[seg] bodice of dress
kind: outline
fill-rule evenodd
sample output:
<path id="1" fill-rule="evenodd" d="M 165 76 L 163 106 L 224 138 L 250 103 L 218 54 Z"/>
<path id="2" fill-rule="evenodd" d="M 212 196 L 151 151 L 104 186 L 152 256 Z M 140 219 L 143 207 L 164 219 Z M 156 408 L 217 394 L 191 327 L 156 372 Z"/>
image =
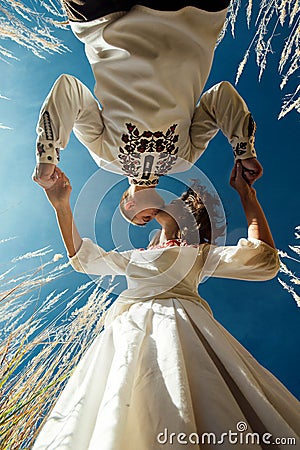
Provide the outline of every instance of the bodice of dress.
<path id="1" fill-rule="evenodd" d="M 212 310 L 207 302 L 201 298 L 198 292 L 198 288 L 204 263 L 205 246 L 183 246 L 172 245 L 144 250 L 133 250 L 130 255 L 130 259 L 126 268 L 126 277 L 128 288 L 121 293 L 108 312 L 105 321 L 107 327 L 116 317 L 129 309 L 132 304 L 149 301 L 153 302 L 172 299 L 195 302 L 203 307 L 212 315 Z"/>
<path id="2" fill-rule="evenodd" d="M 184 245 L 166 246 L 144 250 L 136 249 L 123 252 L 111 251 L 107 252 L 87 238 L 84 238 L 80 249 L 70 260 L 73 267 L 77 271 L 104 276 L 109 275 L 121 275 L 126 276 L 128 288 L 121 293 L 110 312 L 111 318 L 128 309 L 132 303 L 158 299 L 167 299 L 174 298 L 199 302 L 211 313 L 209 306 L 198 294 L 198 286 L 202 279 L 210 276 L 243 280 L 263 281 L 271 279 L 278 273 L 280 262 L 277 250 L 257 239 L 251 238 L 241 238 L 235 246 L 218 246 L 207 244 L 196 246 Z"/>
<path id="3" fill-rule="evenodd" d="M 191 298 L 200 298 L 198 294 L 198 287 L 201 270 L 203 265 L 201 247 L 185 246 L 175 246 L 156 248 L 144 251 L 138 250 L 133 251 L 126 270 L 126 276 L 128 287 L 120 296 L 132 299 L 151 298 L 168 298 L 172 297 Z"/>

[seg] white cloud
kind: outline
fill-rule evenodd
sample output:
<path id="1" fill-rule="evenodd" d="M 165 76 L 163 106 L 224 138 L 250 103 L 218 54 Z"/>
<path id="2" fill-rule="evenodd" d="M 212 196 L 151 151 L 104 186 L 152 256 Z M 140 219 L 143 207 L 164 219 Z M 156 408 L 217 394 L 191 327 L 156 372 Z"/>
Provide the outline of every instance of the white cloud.
<path id="1" fill-rule="evenodd" d="M 0 124 L 0 129 L 3 129 L 12 130 L 14 129 L 1 123 Z"/>

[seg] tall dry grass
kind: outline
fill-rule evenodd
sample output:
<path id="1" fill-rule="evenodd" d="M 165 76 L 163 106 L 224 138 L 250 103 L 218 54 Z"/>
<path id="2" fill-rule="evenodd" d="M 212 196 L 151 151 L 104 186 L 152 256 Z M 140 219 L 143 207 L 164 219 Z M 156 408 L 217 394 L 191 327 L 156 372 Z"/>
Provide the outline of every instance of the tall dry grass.
<path id="1" fill-rule="evenodd" d="M 281 274 L 278 278 L 279 282 L 285 290 L 289 293 L 296 303 L 299 308 L 300 306 L 300 295 L 297 293 L 296 288 L 299 290 L 300 281 L 300 277 L 288 266 L 289 262 L 297 267 L 300 262 L 300 245 L 289 245 L 289 251 L 279 251 L 280 260 L 280 274 Z M 295 227 L 294 235 L 296 240 L 300 239 L 300 226 Z M 283 260 L 289 261 L 284 264 Z"/>
<path id="2" fill-rule="evenodd" d="M 112 285 L 105 292 L 101 287 L 102 278 L 87 282 L 74 289 L 51 290 L 51 283 L 61 281 L 68 285 L 71 270 L 68 263 L 57 265 L 57 257 L 40 265 L 36 269 L 12 276 L 13 268 L 9 269 L 0 276 L 2 287 L 0 294 L 0 437 L 0 450 L 30 449 L 43 423 L 73 370 L 95 337 L 102 330 L 106 310 L 112 299 L 111 293 Z M 51 291 L 44 297 L 43 291 L 47 288 Z"/>
<path id="3" fill-rule="evenodd" d="M 297 78 L 297 72 L 299 68 L 300 52 L 300 4 L 299 0 L 261 0 L 257 3 L 252 0 L 232 0 L 227 17 L 224 28 L 220 36 L 219 43 L 227 32 L 231 32 L 232 36 L 238 38 L 238 33 L 236 29 L 237 19 L 244 15 L 246 19 L 249 32 L 248 46 L 244 51 L 236 72 L 236 78 L 235 83 L 237 84 L 245 69 L 251 53 L 255 54 L 258 71 L 258 80 L 260 81 L 264 72 L 268 66 L 269 59 L 274 53 L 272 46 L 276 39 L 276 45 L 280 47 L 276 54 L 278 66 L 278 84 L 281 90 L 285 88 L 289 81 L 294 82 Z M 283 94 L 283 100 L 281 110 L 278 115 L 278 119 L 282 118 L 288 113 L 293 110 L 300 112 L 300 108 L 299 85 L 291 93 Z"/>
<path id="4" fill-rule="evenodd" d="M 0 6 L 0 39 L 4 41 L 10 40 L 27 50 L 31 51 L 36 57 L 44 58 L 46 53 L 60 53 L 68 50 L 67 46 L 55 34 L 58 29 L 68 29 L 65 15 L 59 0 L 44 0 L 46 1 L 33 0 L 30 6 L 21 0 L 2 0 Z M 9 50 L 5 44 L 0 45 L 0 60 L 7 62 L 12 59 L 18 59 L 12 50 Z"/>

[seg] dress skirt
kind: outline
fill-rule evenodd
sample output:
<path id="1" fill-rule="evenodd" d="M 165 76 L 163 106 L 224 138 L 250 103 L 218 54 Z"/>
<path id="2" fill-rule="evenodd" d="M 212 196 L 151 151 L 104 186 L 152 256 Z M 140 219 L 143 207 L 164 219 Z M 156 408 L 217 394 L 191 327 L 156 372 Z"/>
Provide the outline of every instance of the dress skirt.
<path id="1" fill-rule="evenodd" d="M 158 299 L 135 303 L 114 318 L 94 341 L 75 370 L 45 423 L 32 450 L 123 450 L 242 449 L 300 449 L 300 403 L 277 378 L 268 371 L 228 332 L 212 316 L 202 304 L 193 301 L 175 298 L 166 300 Z M 293 443 L 290 447 L 287 442 Z"/>

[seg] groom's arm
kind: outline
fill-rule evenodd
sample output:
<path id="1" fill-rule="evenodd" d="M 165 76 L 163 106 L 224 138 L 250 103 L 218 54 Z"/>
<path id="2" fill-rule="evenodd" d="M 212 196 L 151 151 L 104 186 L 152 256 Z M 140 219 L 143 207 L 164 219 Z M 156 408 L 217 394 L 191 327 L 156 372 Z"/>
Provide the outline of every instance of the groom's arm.
<path id="1" fill-rule="evenodd" d="M 244 174 L 248 182 L 252 183 L 262 175 L 262 168 L 256 157 L 256 153 L 254 145 L 256 125 L 248 108 L 244 100 L 230 83 L 226 81 L 222 81 L 211 88 L 203 94 L 198 105 L 195 110 L 190 130 L 190 135 L 192 146 L 193 158 L 195 162 L 204 151 L 212 138 L 216 135 L 219 130 L 227 137 L 228 141 L 232 147 L 235 160 L 241 160 L 245 170 Z"/>
<path id="2" fill-rule="evenodd" d="M 60 157 L 60 150 L 67 146 L 72 130 L 82 144 L 89 148 L 91 143 L 96 143 L 103 131 L 104 127 L 102 119 L 101 110 L 97 101 L 87 87 L 76 78 L 70 75 L 63 74 L 57 79 L 45 100 L 41 108 L 36 129 L 37 134 L 36 149 L 36 167 L 33 174 L 33 180 L 45 188 L 51 187 L 56 181 L 55 167 L 59 163 Z"/>

